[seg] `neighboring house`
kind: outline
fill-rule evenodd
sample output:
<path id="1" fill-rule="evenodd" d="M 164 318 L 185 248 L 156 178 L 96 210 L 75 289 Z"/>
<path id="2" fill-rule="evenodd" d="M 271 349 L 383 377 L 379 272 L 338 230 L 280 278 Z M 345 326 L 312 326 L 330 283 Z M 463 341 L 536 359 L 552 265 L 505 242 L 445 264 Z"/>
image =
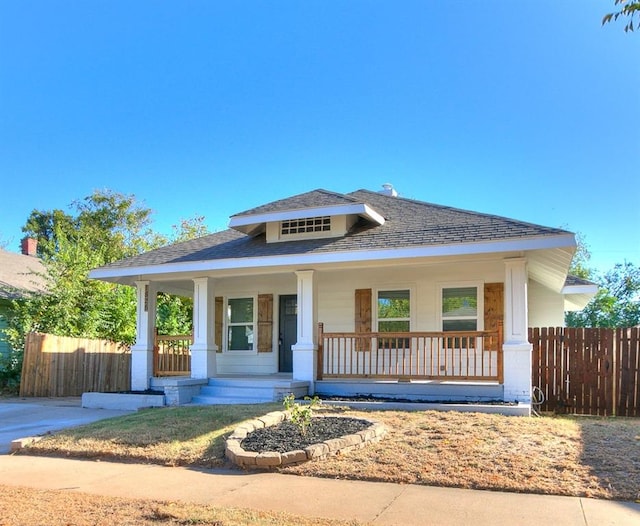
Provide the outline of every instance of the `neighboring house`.
<path id="1" fill-rule="evenodd" d="M 277 201 L 231 216 L 228 230 L 155 250 L 93 270 L 94 278 L 138 287 L 137 339 L 132 351 L 132 389 L 145 390 L 152 384 L 156 294 L 161 291 L 194 297 L 194 337 L 191 349 L 191 380 L 209 385 L 202 393 L 224 393 L 226 377 L 249 378 L 255 390 L 260 378 L 273 377 L 314 393 L 329 395 L 375 395 L 430 400 L 499 400 L 531 402 L 531 349 L 526 335 L 529 325 L 558 326 L 564 324 L 564 310 L 581 309 L 595 292 L 595 287 L 566 280 L 576 243 L 572 232 L 400 197 L 390 184 L 380 192 L 361 190 L 344 195 L 320 189 Z"/>
<path id="2" fill-rule="evenodd" d="M 2 332 L 6 327 L 13 300 L 23 298 L 25 294 L 44 290 L 44 280 L 43 275 L 45 271 L 44 264 L 36 257 L 37 242 L 33 239 L 25 238 L 22 242 L 22 255 L 0 249 L 0 355 L 7 355 L 12 351 Z"/>

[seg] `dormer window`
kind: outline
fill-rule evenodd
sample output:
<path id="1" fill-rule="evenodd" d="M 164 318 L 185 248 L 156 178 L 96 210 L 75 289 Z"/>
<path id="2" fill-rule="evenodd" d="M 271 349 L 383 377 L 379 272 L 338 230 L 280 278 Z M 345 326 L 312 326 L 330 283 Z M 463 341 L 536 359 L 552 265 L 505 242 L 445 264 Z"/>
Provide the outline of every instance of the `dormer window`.
<path id="1" fill-rule="evenodd" d="M 285 220 L 281 222 L 281 235 L 284 236 L 296 234 L 301 234 L 319 232 L 329 232 L 331 229 L 331 220 L 330 216 L 323 216 L 319 217 L 314 217 L 298 219 Z"/>
<path id="2" fill-rule="evenodd" d="M 372 225 L 384 225 L 385 218 L 367 204 L 356 200 L 350 197 L 321 190 L 311 192 L 269 204 L 231 217 L 229 226 L 254 238 L 264 234 L 267 243 L 286 242 L 327 238 L 335 238 L 345 236 L 361 219 Z"/>

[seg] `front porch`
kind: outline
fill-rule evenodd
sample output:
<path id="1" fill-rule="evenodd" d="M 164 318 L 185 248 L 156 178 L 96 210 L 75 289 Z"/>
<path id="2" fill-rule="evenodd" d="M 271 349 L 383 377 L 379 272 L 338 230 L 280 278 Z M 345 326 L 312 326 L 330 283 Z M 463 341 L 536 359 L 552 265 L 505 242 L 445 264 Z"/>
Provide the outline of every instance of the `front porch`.
<path id="1" fill-rule="evenodd" d="M 350 285 L 344 277 L 310 270 L 296 271 L 297 294 L 292 294 L 290 276 L 278 275 L 262 282 L 230 279 L 194 278 L 193 335 L 157 336 L 155 328 L 157 282 L 138 282 L 138 308 L 137 341 L 132 350 L 132 389 L 144 390 L 162 383 L 166 392 L 170 383 L 197 385 L 191 397 L 210 404 L 225 397 L 232 388 L 225 380 L 252 385 L 261 377 L 266 381 L 283 380 L 281 372 L 292 371 L 286 379 L 288 392 L 297 387 L 290 382 L 304 382 L 309 394 L 344 396 L 373 396 L 402 399 L 444 401 L 500 401 L 529 403 L 531 387 L 530 345 L 526 339 L 527 313 L 527 278 L 524 258 L 504 261 L 505 282 L 473 282 L 472 286 L 459 290 L 470 295 L 470 308 L 454 311 L 464 318 L 473 318 L 470 323 L 457 322 L 454 329 L 439 303 L 447 289 L 434 281 L 419 282 L 424 273 L 421 268 L 414 268 L 412 276 L 418 284 L 400 290 L 409 318 L 402 323 L 383 323 L 372 314 L 379 306 L 380 299 L 372 290 Z M 252 401 L 277 400 L 284 391 L 268 385 L 269 395 L 240 397 Z M 375 270 L 364 276 L 351 271 L 349 277 L 370 283 L 385 277 L 385 272 Z M 293 325 L 293 338 L 283 337 L 283 319 Z M 246 319 L 236 322 L 238 305 L 248 309 Z M 283 297 L 295 299 L 292 309 L 282 309 Z M 286 369 L 280 359 L 286 351 L 291 358 Z M 387 332 L 401 326 L 419 329 Z M 463 330 L 460 326 L 478 326 L 479 330 Z M 255 292 L 237 292 L 241 285 Z M 430 295 L 421 290 L 430 285 Z M 179 395 L 179 403 L 188 403 Z M 430 327 L 443 327 L 434 332 Z"/>
<path id="2" fill-rule="evenodd" d="M 156 336 L 154 347 L 154 375 L 150 384 L 152 389 L 164 390 L 168 405 L 179 405 L 190 402 L 203 404 L 256 403 L 281 400 L 286 394 L 293 393 L 299 398 L 311 392 L 324 396 L 364 397 L 398 399 L 428 402 L 494 402 L 503 399 L 503 359 L 501 326 L 495 331 L 364 333 L 326 333 L 322 322 L 318 326 L 317 374 L 314 382 L 295 380 L 292 373 L 252 374 L 226 374 L 204 379 L 191 378 L 190 363 L 191 335 Z"/>

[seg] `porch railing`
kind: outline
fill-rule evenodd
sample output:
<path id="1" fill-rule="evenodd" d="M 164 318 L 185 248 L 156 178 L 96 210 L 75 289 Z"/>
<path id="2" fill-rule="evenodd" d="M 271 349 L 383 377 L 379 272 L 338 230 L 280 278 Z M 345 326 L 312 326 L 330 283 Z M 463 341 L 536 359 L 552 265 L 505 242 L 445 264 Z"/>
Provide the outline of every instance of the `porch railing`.
<path id="1" fill-rule="evenodd" d="M 191 372 L 191 358 L 190 347 L 193 343 L 193 339 L 192 335 L 175 335 L 171 336 L 163 335 L 156 335 L 154 349 L 154 376 L 188 376 Z"/>
<path id="2" fill-rule="evenodd" d="M 318 378 L 364 378 L 408 380 L 455 380 L 503 382 L 502 330 L 500 326 L 496 331 L 434 332 L 416 332 L 398 333 L 382 332 L 360 333 L 327 333 L 320 322 L 318 334 Z"/>

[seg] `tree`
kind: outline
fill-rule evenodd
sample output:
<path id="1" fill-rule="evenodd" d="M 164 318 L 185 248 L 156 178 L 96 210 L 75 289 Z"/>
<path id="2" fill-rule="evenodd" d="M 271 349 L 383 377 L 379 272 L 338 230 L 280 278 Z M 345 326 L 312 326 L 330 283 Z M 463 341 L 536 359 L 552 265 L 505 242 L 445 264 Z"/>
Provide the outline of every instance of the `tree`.
<path id="1" fill-rule="evenodd" d="M 576 312 L 567 312 L 565 319 L 566 325 L 570 327 L 628 327 L 640 325 L 640 268 L 629 262 L 621 264 L 616 264 L 613 269 L 607 272 L 603 276 L 592 278 L 599 284 L 599 290 L 596 295 L 582 311 Z"/>
<path id="2" fill-rule="evenodd" d="M 627 19 L 627 22 L 624 28 L 625 32 L 634 31 L 640 21 L 640 0 L 614 0 L 614 4 L 618 10 L 611 13 L 607 13 L 603 18 L 602 25 L 615 21 L 622 17 Z"/>
<path id="3" fill-rule="evenodd" d="M 61 210 L 43 211 L 33 210 L 22 230 L 25 234 L 38 240 L 38 250 L 45 267 L 46 294 L 31 294 L 26 299 L 15 302 L 7 333 L 14 348 L 22 349 L 25 333 L 32 331 L 39 331 L 65 336 L 104 338 L 131 344 L 135 337 L 135 292 L 132 288 L 88 279 L 88 273 L 92 269 L 161 245 L 166 239 L 153 233 L 149 227 L 151 211 L 137 204 L 135 198 L 106 190 L 95 192 L 83 200 L 72 203 L 77 215 L 68 214 Z"/>
<path id="4" fill-rule="evenodd" d="M 569 274 L 583 279 L 590 279 L 590 277 L 593 273 L 593 270 L 588 266 L 591 256 L 590 250 L 583 234 L 579 232 L 575 233 L 577 248 L 573 257 L 569 271 Z"/>

